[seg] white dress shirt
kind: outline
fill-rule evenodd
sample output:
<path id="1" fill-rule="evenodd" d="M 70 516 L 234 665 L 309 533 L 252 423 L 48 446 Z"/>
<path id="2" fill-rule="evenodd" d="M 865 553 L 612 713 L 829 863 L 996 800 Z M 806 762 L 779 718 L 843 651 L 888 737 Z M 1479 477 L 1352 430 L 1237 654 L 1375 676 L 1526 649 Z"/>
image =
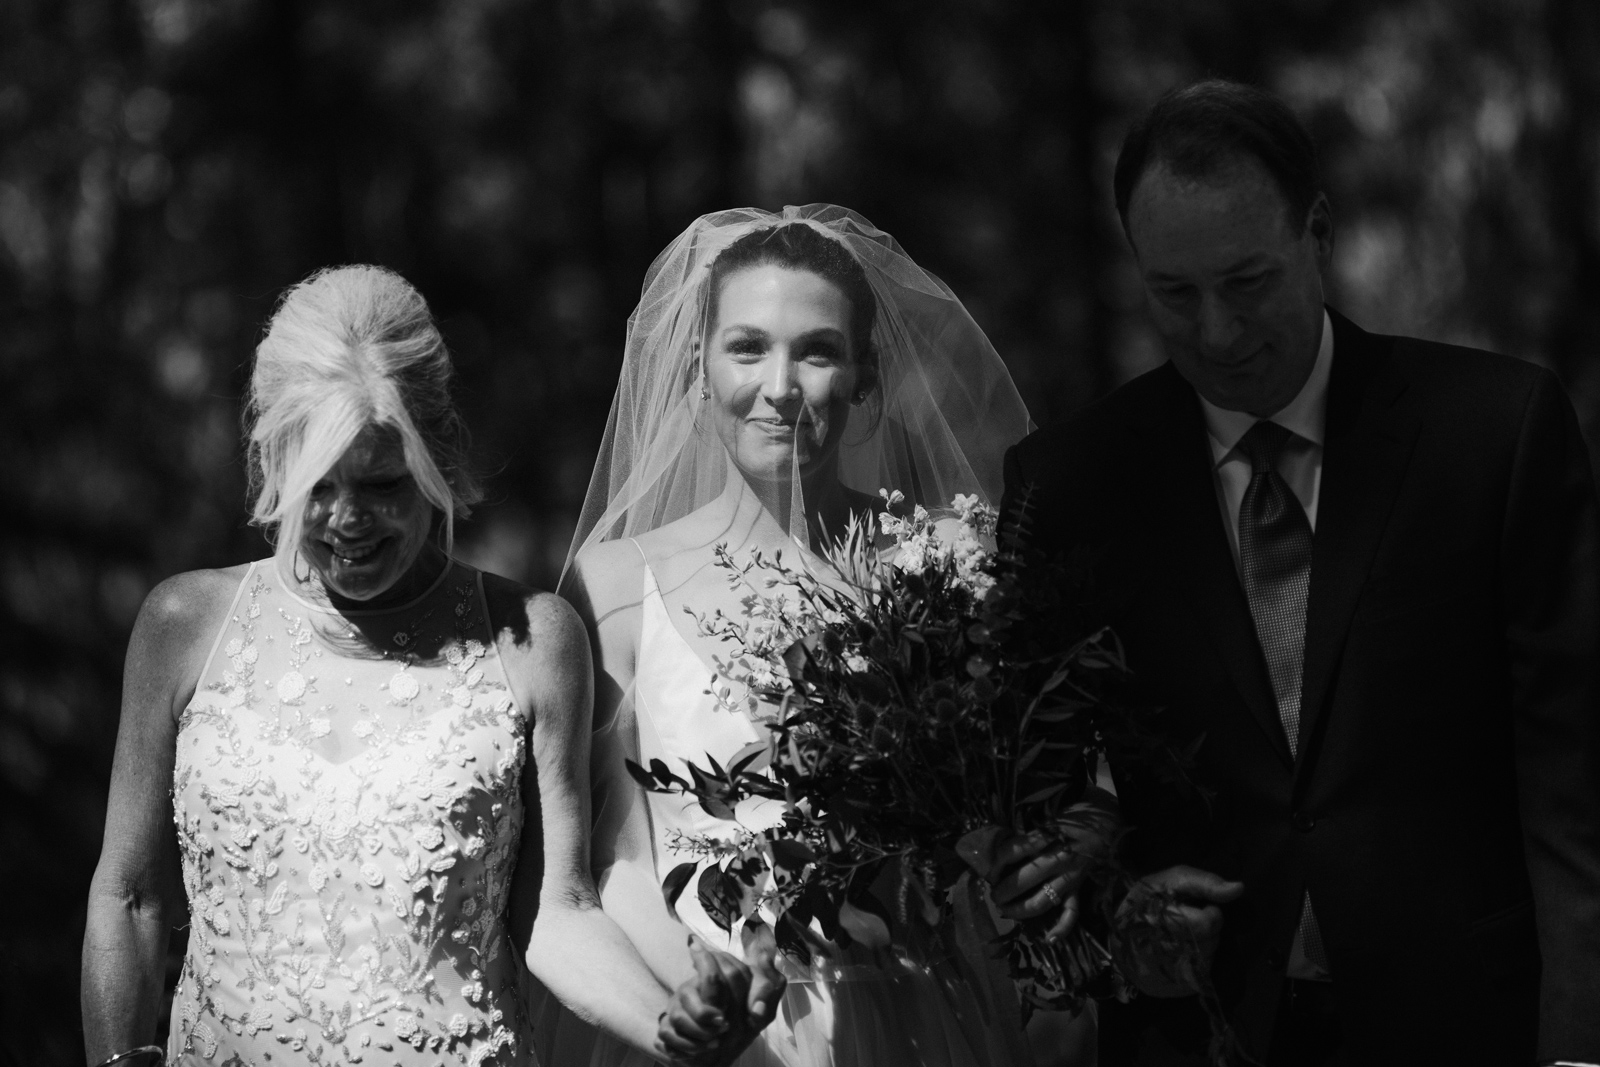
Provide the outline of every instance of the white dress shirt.
<path id="1" fill-rule="evenodd" d="M 1292 433 L 1279 458 L 1278 470 L 1304 509 L 1314 533 L 1316 527 L 1321 478 L 1328 384 L 1333 356 L 1333 333 L 1330 319 L 1325 310 L 1319 351 L 1309 378 L 1291 402 L 1268 419 Z M 1251 478 L 1251 460 L 1236 447 L 1240 439 L 1258 420 L 1253 414 L 1220 408 L 1201 397 L 1201 402 L 1214 464 L 1214 479 L 1235 562 L 1239 566 L 1239 517 L 1243 496 Z"/>
<path id="2" fill-rule="evenodd" d="M 1327 393 L 1333 355 L 1333 332 L 1330 318 L 1325 310 L 1318 354 L 1309 378 L 1291 402 L 1268 419 L 1292 432 L 1278 459 L 1278 471 L 1302 505 L 1314 533 L 1316 527 L 1322 470 Z M 1252 414 L 1220 408 L 1201 397 L 1201 402 L 1214 464 L 1213 473 L 1218 502 L 1228 533 L 1236 568 L 1242 577 L 1239 543 L 1239 518 L 1242 500 L 1252 475 L 1252 463 L 1236 444 L 1259 419 Z M 1306 956 L 1298 929 L 1292 945 L 1286 973 L 1289 978 L 1327 980 L 1330 976 Z"/>

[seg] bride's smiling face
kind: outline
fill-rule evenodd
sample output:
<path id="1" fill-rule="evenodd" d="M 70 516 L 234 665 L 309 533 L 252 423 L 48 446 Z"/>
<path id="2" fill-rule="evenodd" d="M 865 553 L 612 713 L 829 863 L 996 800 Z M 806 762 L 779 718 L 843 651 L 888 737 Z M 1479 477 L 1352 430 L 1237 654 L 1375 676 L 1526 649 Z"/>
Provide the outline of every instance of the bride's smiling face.
<path id="1" fill-rule="evenodd" d="M 329 590 L 352 601 L 370 601 L 394 587 L 418 560 L 431 531 L 434 509 L 419 488 L 406 463 L 401 438 L 394 431 L 369 425 L 314 486 L 305 510 L 299 550 Z"/>
<path id="2" fill-rule="evenodd" d="M 852 305 L 838 285 L 812 272 L 764 263 L 737 271 L 723 281 L 711 321 L 705 368 L 706 405 L 718 435 L 739 469 L 749 478 L 774 482 L 789 478 L 797 455 L 801 472 L 813 470 L 835 454 L 861 374 L 850 336 Z"/>

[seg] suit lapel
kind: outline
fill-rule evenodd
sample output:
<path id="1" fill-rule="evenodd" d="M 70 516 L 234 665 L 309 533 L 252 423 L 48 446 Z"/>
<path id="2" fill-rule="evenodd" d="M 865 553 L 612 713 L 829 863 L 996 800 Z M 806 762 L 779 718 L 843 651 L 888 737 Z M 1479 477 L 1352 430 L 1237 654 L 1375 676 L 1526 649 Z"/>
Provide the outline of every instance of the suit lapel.
<path id="1" fill-rule="evenodd" d="M 1329 699 L 1331 683 L 1354 611 L 1407 467 L 1418 427 L 1396 404 L 1406 384 L 1390 360 L 1393 339 L 1372 336 L 1330 309 L 1335 342 L 1327 405 L 1322 477 L 1307 610 L 1305 656 L 1302 678 L 1301 736 L 1310 741 L 1299 749 L 1296 771 L 1316 745 L 1317 729 Z"/>
<path id="2" fill-rule="evenodd" d="M 1146 419 L 1136 430 L 1132 447 L 1143 453 L 1135 469 L 1149 474 L 1148 493 L 1143 494 L 1151 529 L 1157 530 L 1183 600 L 1195 612 L 1249 710 L 1270 739 L 1287 770 L 1293 761 L 1278 715 L 1270 679 L 1238 577 L 1218 501 L 1201 407 L 1193 390 L 1169 363 L 1156 373 L 1165 377 L 1159 402 L 1145 409 Z"/>

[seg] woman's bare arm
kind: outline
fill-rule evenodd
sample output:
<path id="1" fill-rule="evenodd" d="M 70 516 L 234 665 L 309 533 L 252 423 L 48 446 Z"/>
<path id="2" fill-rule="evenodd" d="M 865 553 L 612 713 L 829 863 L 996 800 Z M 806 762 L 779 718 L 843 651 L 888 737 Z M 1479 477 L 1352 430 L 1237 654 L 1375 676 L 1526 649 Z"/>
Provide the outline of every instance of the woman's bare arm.
<path id="1" fill-rule="evenodd" d="M 626 932 L 657 978 L 668 988 L 676 988 L 694 975 L 694 965 L 686 945 L 687 931 L 666 909 L 656 871 L 652 830 L 645 793 L 626 772 L 625 759 L 640 760 L 633 689 L 640 628 L 645 564 L 638 548 L 629 541 L 615 541 L 592 546 L 577 561 L 567 593 L 588 633 L 594 658 L 595 710 L 590 763 L 594 798 L 592 867 L 604 909 Z"/>
<path id="2" fill-rule="evenodd" d="M 102 852 L 91 884 L 83 952 L 81 996 L 87 1062 L 92 1063 L 153 1040 L 162 991 L 162 979 L 169 934 L 184 905 L 170 796 L 179 716 L 192 696 L 207 655 L 243 575 L 243 567 L 225 571 L 199 571 L 179 575 L 160 584 L 146 599 L 133 629 L 126 657 L 121 709 Z"/>
<path id="3" fill-rule="evenodd" d="M 577 617 L 568 604 L 549 593 L 528 595 L 524 622 L 497 634 L 513 694 L 533 718 L 532 749 L 525 780 L 530 822 L 536 812 L 541 832 L 542 867 L 537 910 L 527 948 L 527 966 L 569 1009 L 648 1054 L 660 1056 L 656 1020 L 669 1006 L 669 993 L 654 977 L 624 932 L 602 911 L 589 868 L 589 742 L 592 678 L 588 640 Z"/>

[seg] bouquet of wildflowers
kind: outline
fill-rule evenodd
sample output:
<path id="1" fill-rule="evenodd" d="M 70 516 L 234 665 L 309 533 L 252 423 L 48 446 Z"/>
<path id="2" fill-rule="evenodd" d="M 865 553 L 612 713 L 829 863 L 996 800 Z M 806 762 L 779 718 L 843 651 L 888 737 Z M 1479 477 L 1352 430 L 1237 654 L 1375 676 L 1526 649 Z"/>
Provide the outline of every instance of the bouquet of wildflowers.
<path id="1" fill-rule="evenodd" d="M 1127 675 L 1113 634 L 1090 626 L 1076 592 L 1084 583 L 1065 566 L 1029 552 L 1026 514 L 997 546 L 995 511 L 972 497 L 956 497 L 949 514 L 936 518 L 919 506 L 906 516 L 900 494 L 884 492 L 885 514 L 852 522 L 817 574 L 756 552 L 741 563 L 720 547 L 717 561 L 742 595 L 743 618 L 699 617 L 703 632 L 724 638 L 735 652 L 720 668 L 770 711 L 770 735 L 723 766 L 713 759 L 680 777 L 660 760 L 628 769 L 649 790 L 688 794 L 735 829 L 726 837 L 681 839 L 674 845 L 692 858 L 670 871 L 663 889 L 672 907 L 699 870 L 695 891 L 711 918 L 729 932 L 738 921 L 771 923 L 782 950 L 807 960 L 815 943 L 812 922 L 835 944 L 887 944 L 894 923 L 942 924 L 951 914 L 951 893 L 970 870 L 985 873 L 992 845 L 1007 835 L 1042 830 L 1080 851 L 1089 875 L 1080 892 L 1080 920 L 1066 939 L 1048 940 L 1051 916 L 1018 923 L 1002 934 L 1000 947 L 1027 1011 L 1077 1008 L 1085 997 L 1124 993 L 1107 947 L 1113 911 L 1126 885 L 1109 849 L 1115 818 L 1093 788 L 1097 761 L 1110 752 L 1145 769 L 1177 773 L 1181 760 L 1152 739 L 1141 713 L 1118 700 Z"/>

